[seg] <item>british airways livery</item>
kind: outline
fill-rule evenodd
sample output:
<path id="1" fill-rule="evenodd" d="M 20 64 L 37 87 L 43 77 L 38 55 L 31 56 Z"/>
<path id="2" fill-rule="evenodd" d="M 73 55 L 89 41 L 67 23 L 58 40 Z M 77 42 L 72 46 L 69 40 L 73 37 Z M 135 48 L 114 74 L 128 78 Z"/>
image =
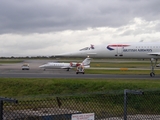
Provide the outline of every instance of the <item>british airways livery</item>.
<path id="1" fill-rule="evenodd" d="M 128 58 L 145 59 L 150 59 L 151 63 L 151 71 L 150 75 L 151 77 L 155 76 L 154 69 L 155 65 L 156 65 L 158 60 L 160 57 L 160 42 L 139 42 L 135 43 L 131 43 L 111 44 L 95 45 L 91 45 L 90 47 L 86 47 L 77 51 L 68 53 L 60 54 L 54 56 L 57 57 L 82 57 L 105 58 Z"/>
<path id="2" fill-rule="evenodd" d="M 129 45 L 116 44 L 110 44 L 112 45 L 108 45 L 107 48 L 109 50 L 115 50 L 115 48 L 119 47 L 123 48 L 129 46 Z"/>

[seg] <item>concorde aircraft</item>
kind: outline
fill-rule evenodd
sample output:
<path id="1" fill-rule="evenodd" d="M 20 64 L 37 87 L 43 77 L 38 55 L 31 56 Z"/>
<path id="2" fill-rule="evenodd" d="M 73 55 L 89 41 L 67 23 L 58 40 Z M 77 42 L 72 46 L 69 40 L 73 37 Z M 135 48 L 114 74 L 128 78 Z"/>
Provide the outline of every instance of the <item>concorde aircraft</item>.
<path id="1" fill-rule="evenodd" d="M 121 43 L 109 44 L 97 45 L 92 45 L 88 47 L 86 47 L 77 51 L 68 53 L 60 54 L 54 56 L 57 57 L 81 57 L 104 58 L 123 58 L 128 58 L 145 59 L 150 59 L 151 63 L 151 70 L 150 75 L 151 77 L 155 76 L 154 69 L 156 65 L 158 60 L 160 57 L 160 42 L 139 42 L 135 43 Z"/>
<path id="2" fill-rule="evenodd" d="M 66 63 L 59 63 L 55 62 L 57 63 L 51 62 L 50 62 L 46 64 L 40 66 L 38 67 L 45 69 L 43 70 L 50 69 L 57 69 L 58 68 L 67 69 L 68 72 L 69 70 L 69 69 L 80 66 L 81 65 L 85 68 L 89 68 L 90 66 L 90 64 L 91 58 L 88 58 L 84 59 L 85 60 L 81 63 L 74 62 Z"/>

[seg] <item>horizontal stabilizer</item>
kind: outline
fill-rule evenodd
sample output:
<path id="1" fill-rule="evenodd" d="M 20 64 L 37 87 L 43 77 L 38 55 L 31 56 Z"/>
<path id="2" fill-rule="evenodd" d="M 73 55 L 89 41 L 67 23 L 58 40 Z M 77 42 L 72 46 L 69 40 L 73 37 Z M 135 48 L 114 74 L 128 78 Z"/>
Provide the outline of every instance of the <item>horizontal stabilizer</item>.
<path id="1" fill-rule="evenodd" d="M 88 66 L 84 66 L 84 68 L 90 68 L 90 65 L 86 65 Z"/>

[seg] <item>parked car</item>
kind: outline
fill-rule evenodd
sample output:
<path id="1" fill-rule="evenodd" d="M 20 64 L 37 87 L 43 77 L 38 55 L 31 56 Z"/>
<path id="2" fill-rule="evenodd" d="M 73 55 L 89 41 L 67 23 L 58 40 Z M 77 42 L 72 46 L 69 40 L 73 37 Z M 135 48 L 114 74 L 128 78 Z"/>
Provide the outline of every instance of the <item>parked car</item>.
<path id="1" fill-rule="evenodd" d="M 22 70 L 29 70 L 30 68 L 29 69 L 29 64 L 23 64 L 22 66 Z"/>

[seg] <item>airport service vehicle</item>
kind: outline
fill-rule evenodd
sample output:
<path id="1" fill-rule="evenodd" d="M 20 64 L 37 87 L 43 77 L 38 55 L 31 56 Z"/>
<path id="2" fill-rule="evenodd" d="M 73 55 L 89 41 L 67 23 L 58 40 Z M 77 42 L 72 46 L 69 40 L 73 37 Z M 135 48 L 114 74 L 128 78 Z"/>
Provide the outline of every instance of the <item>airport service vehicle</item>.
<path id="1" fill-rule="evenodd" d="M 84 74 L 85 73 L 84 70 L 84 66 L 80 65 L 81 66 L 77 66 L 76 74 L 80 73 Z"/>
<path id="2" fill-rule="evenodd" d="M 29 64 L 23 64 L 22 66 L 22 70 L 29 70 L 30 69 Z"/>
<path id="3" fill-rule="evenodd" d="M 58 63 L 50 62 L 46 64 L 45 64 L 38 67 L 45 69 L 43 70 L 50 69 L 61 69 L 59 68 L 63 69 L 67 69 L 68 72 L 70 70 L 68 69 L 74 68 L 80 65 L 83 65 L 85 69 L 86 68 L 89 68 L 90 66 L 90 64 L 91 58 L 87 58 L 81 63 L 74 62 L 66 63 Z"/>
<path id="4" fill-rule="evenodd" d="M 116 59 L 120 58 L 124 59 L 127 58 L 144 59 L 150 59 L 151 63 L 151 69 L 150 76 L 153 77 L 155 76 L 154 69 L 156 65 L 158 60 L 160 57 L 160 42 L 141 42 L 133 43 L 127 42 L 129 43 L 119 43 L 111 44 L 95 45 L 91 45 L 90 47 L 86 47 L 77 51 L 68 53 L 61 54 L 55 55 L 53 56 L 58 57 L 86 57 L 86 56 L 94 58 L 116 58 Z"/>

